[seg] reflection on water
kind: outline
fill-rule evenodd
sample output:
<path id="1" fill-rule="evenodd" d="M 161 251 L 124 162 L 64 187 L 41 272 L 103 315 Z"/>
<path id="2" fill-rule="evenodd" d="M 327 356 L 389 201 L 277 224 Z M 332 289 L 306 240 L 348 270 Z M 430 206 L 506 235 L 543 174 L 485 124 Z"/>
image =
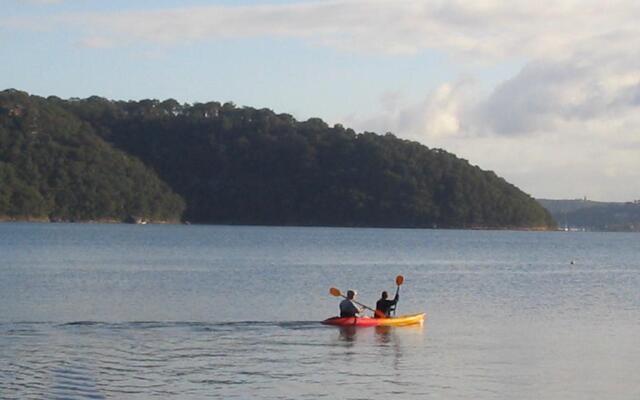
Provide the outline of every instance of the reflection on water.
<path id="1" fill-rule="evenodd" d="M 356 335 L 358 330 L 358 328 L 354 326 L 345 326 L 341 327 L 338 327 L 339 333 L 339 338 L 344 341 L 347 342 L 352 342 L 356 339 Z"/>
<path id="2" fill-rule="evenodd" d="M 421 336 L 424 332 L 425 328 L 425 324 L 418 324 L 401 327 L 385 326 L 364 327 L 350 326 L 330 327 L 339 331 L 339 335 L 338 336 L 341 341 L 348 342 L 353 342 L 357 340 L 359 334 L 362 341 L 366 343 L 371 342 L 372 334 L 376 344 L 382 345 L 395 344 L 399 343 L 403 339 L 398 337 L 397 331 L 400 330 L 404 333 L 404 337 L 411 335 L 417 335 Z"/>

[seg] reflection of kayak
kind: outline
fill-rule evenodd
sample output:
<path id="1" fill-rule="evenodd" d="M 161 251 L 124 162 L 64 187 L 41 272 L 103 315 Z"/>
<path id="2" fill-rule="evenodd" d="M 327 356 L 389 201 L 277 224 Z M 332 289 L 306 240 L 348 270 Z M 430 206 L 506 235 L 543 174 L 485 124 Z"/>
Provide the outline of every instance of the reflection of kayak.
<path id="1" fill-rule="evenodd" d="M 422 324 L 425 318 L 425 313 L 406 315 L 396 317 L 384 318 L 356 317 L 333 317 L 322 321 L 323 324 L 339 326 L 360 326 L 364 327 L 379 326 L 404 326 Z"/>

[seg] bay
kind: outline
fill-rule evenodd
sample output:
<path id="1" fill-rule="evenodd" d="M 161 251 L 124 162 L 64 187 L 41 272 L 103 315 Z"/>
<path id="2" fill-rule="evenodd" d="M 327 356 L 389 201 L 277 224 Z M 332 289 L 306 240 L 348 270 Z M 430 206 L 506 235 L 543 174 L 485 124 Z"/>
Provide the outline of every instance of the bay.
<path id="1" fill-rule="evenodd" d="M 55 224 L 4 223 L 0 225 L 0 399 L 51 398 L 254 398 L 267 399 L 332 398 L 351 399 L 368 398 L 583 399 L 587 398 L 630 399 L 640 398 L 640 244 L 637 233 L 537 232 L 150 225 Z M 395 291 L 394 277 L 404 274 L 399 313 L 427 312 L 428 320 L 422 328 L 362 329 L 347 332 L 318 322 L 337 313 L 338 300 L 327 293 L 330 287 L 358 289 L 360 302 L 373 305 L 382 290 Z"/>

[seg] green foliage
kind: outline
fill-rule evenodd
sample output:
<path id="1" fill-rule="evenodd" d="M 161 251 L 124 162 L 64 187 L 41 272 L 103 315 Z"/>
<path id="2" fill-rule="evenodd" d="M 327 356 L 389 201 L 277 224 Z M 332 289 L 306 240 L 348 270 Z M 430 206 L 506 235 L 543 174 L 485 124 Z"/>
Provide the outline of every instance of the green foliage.
<path id="1" fill-rule="evenodd" d="M 32 183 L 16 171 L 31 170 L 39 183 L 36 191 L 42 199 L 24 192 L 22 204 L 30 204 L 29 210 L 44 210 L 51 213 L 51 207 L 64 207 L 82 215 L 118 215 L 151 212 L 154 206 L 180 213 L 179 202 L 157 178 L 142 191 L 138 187 L 155 174 L 186 201 L 183 219 L 195 222 L 243 224 L 410 227 L 549 227 L 555 225 L 550 215 L 530 197 L 502 179 L 442 150 L 428 148 L 418 143 L 399 139 L 390 134 L 382 136 L 367 132 L 359 134 L 340 125 L 331 127 L 317 117 L 299 122 L 287 114 L 214 102 L 184 106 L 173 100 L 160 101 L 119 102 L 93 97 L 83 100 L 65 101 L 57 98 L 41 99 L 25 96 L 23 101 L 38 102 L 40 108 L 50 110 L 50 118 L 60 118 L 59 128 L 36 158 L 34 152 L 37 147 L 29 147 L 18 166 L 10 157 L 14 145 L 5 145 L 0 135 L 0 161 L 7 164 L 6 168 L 0 164 L 0 176 Z M 52 199 L 53 188 L 71 186 L 82 187 L 83 197 L 69 190 Z M 0 189 L 0 207 L 17 207 L 11 197 Z M 28 138 L 28 122 L 23 115 L 14 131 Z M 77 174 L 90 171 L 101 184 L 82 181 Z M 117 191 L 122 202 L 116 205 L 106 193 Z M 65 162 L 63 167 L 52 161 L 42 167 L 41 157 Z M 128 167 L 112 161 L 113 156 L 126 160 Z M 17 123 L 5 106 L 5 118 Z M 15 93 L 4 92 L 3 97 L 16 97 Z M 16 183 L 9 186 L 14 192 L 21 186 Z M 8 122 L 1 125 L 7 130 Z"/>
<path id="2" fill-rule="evenodd" d="M 152 220 L 178 220 L 184 208 L 183 201 L 150 170 L 138 160 L 112 147 L 95 134 L 92 127 L 58 106 L 58 101 L 49 101 L 14 91 L 4 91 L 0 96 L 0 216 L 60 220 L 123 220 L 132 216 Z"/>

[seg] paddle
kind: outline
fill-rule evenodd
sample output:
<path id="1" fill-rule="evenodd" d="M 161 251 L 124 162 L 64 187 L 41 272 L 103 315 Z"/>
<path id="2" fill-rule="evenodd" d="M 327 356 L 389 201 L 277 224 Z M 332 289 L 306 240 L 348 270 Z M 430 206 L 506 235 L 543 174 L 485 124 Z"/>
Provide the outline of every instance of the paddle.
<path id="1" fill-rule="evenodd" d="M 329 291 L 331 295 L 338 297 L 348 298 L 346 297 L 348 296 L 343 295 L 339 289 L 332 287 Z M 364 308 L 374 312 L 374 313 L 377 311 L 359 302 L 352 299 L 351 301 L 359 305 Z"/>
<path id="2" fill-rule="evenodd" d="M 397 286 L 396 297 L 399 293 L 400 287 L 403 283 L 404 282 L 404 278 L 402 275 L 398 275 L 395 280 Z M 392 309 L 394 316 L 395 316 L 397 306 L 397 302 L 393 307 L 393 311 Z"/>

